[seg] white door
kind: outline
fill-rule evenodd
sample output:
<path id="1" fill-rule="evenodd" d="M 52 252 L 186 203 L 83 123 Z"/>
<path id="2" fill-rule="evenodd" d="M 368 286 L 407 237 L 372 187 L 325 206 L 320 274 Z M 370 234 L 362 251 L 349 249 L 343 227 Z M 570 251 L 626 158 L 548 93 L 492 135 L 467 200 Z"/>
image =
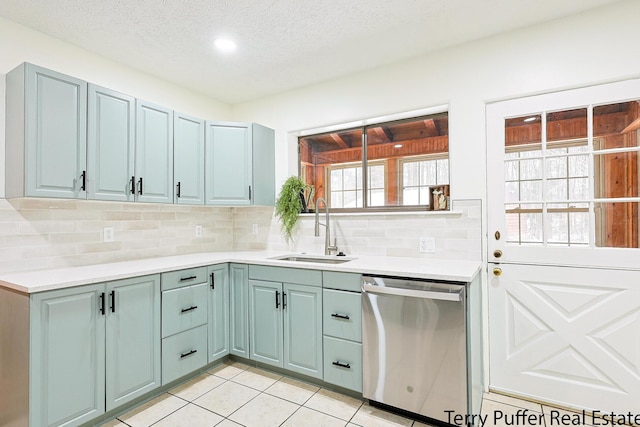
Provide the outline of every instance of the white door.
<path id="1" fill-rule="evenodd" d="M 489 267 L 490 388 L 551 403 L 590 410 L 640 413 L 640 279 L 638 166 L 640 115 L 640 79 L 495 103 L 487 106 Z"/>

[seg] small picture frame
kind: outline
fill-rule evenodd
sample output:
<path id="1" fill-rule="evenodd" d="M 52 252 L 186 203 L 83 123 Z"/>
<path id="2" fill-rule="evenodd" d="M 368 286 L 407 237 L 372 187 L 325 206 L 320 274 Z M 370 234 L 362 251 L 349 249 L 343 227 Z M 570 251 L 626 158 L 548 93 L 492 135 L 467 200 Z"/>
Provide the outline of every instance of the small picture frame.
<path id="1" fill-rule="evenodd" d="M 450 205 L 449 207 L 450 202 L 449 185 L 440 185 L 436 186 L 429 186 L 429 206 L 430 210 L 436 211 L 443 210 L 450 210 Z"/>

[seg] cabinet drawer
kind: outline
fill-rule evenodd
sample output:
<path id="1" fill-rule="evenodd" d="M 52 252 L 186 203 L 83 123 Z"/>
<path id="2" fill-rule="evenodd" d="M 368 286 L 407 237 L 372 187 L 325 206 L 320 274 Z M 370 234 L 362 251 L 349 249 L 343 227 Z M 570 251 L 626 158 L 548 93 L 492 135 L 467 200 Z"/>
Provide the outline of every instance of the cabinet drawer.
<path id="1" fill-rule="evenodd" d="M 323 287 L 328 288 L 359 292 L 361 291 L 361 274 L 327 271 L 322 271 L 323 279 Z"/>
<path id="2" fill-rule="evenodd" d="M 196 328 L 185 331 L 162 340 L 162 384 L 164 385 L 204 366 L 207 362 L 207 326 L 203 325 Z"/>
<path id="3" fill-rule="evenodd" d="M 354 341 L 361 342 L 361 294 L 357 293 L 327 289 L 323 289 L 323 334 Z"/>
<path id="4" fill-rule="evenodd" d="M 163 338 L 200 325 L 206 324 L 208 319 L 207 305 L 208 293 L 208 284 L 205 283 L 197 285 L 185 287 L 162 292 L 162 336 Z"/>
<path id="5" fill-rule="evenodd" d="M 324 381 L 358 392 L 362 392 L 362 344 L 325 336 L 324 339 Z"/>
<path id="6" fill-rule="evenodd" d="M 322 272 L 319 270 L 313 270 L 293 268 L 283 267 L 278 267 L 255 265 L 249 265 L 249 279 L 261 280 L 274 282 L 298 284 L 322 287 Z"/>
<path id="7" fill-rule="evenodd" d="M 207 274 L 207 267 L 197 267 L 199 268 L 194 268 L 162 273 L 161 278 L 161 288 L 163 291 L 177 288 L 202 283 L 206 283 L 208 279 Z"/>

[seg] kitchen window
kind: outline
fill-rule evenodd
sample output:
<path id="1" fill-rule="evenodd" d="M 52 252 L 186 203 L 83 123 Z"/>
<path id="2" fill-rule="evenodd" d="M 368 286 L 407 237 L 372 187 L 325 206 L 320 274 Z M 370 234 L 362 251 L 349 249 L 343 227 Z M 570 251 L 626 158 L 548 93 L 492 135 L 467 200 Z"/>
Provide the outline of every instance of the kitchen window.
<path id="1" fill-rule="evenodd" d="M 448 112 L 435 114 L 303 136 L 299 138 L 299 161 L 300 175 L 311 189 L 310 210 L 314 208 L 316 198 L 325 198 L 332 210 L 429 210 L 429 186 L 449 184 L 448 135 Z"/>

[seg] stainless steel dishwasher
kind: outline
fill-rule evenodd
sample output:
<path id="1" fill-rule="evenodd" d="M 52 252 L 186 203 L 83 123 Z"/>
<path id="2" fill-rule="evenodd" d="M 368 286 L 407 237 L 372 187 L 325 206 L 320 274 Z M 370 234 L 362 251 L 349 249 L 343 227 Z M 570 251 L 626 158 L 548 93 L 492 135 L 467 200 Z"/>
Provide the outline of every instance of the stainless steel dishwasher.
<path id="1" fill-rule="evenodd" d="M 372 401 L 404 410 L 447 423 L 449 410 L 458 414 L 466 414 L 468 410 L 465 298 L 465 284 L 431 282 L 397 278 L 364 276 L 362 280 L 363 376 L 363 396 Z"/>

